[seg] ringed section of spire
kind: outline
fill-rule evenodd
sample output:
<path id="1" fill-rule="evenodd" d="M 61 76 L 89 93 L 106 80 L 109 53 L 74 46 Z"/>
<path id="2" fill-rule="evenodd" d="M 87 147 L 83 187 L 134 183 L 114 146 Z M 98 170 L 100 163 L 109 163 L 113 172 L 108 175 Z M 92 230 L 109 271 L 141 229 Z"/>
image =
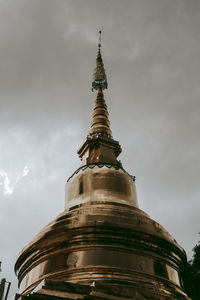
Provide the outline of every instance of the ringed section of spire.
<path id="1" fill-rule="evenodd" d="M 103 91 L 99 87 L 97 94 L 96 100 L 94 106 L 91 123 L 91 128 L 89 132 L 90 137 L 91 136 L 96 133 L 101 134 L 101 133 L 108 136 L 108 137 L 112 138 L 112 133 L 110 127 L 110 122 L 108 118 L 109 115 L 107 110 L 107 106 L 104 99 Z"/>
<path id="2" fill-rule="evenodd" d="M 118 162 L 117 159 L 118 155 L 120 154 L 122 150 L 120 145 L 118 141 L 115 141 L 112 137 L 112 133 L 110 127 L 110 122 L 108 116 L 107 106 L 104 99 L 103 91 L 99 87 L 97 95 L 94 106 L 91 123 L 91 127 L 88 135 L 85 141 L 82 145 L 78 151 L 79 156 L 82 161 L 82 165 L 85 165 L 93 163 L 110 163 L 114 164 Z"/>

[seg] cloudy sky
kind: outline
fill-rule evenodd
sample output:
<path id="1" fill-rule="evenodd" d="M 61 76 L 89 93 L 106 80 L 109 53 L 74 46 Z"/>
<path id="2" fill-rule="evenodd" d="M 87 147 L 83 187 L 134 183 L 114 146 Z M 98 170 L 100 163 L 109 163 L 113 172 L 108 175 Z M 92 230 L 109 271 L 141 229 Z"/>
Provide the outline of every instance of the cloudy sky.
<path id="1" fill-rule="evenodd" d="M 0 277 L 5 277 L 13 283 L 11 294 L 16 290 L 16 281 L 13 268 L 18 253 L 42 227 L 55 218 L 64 209 L 64 188 L 67 179 L 80 164 L 76 151 L 86 136 L 89 126 L 95 93 L 91 93 L 91 81 L 97 49 L 97 31 L 102 28 L 102 51 L 110 89 L 104 92 L 110 114 L 111 127 L 114 138 L 120 141 L 123 151 L 119 158 L 127 171 L 137 177 L 137 188 L 140 207 L 168 230 L 185 249 L 190 259 L 192 253 L 191 249 L 199 241 L 200 181 L 200 81 L 200 0 L 39 0 L 0 0 L 0 258 L 3 262 Z"/>

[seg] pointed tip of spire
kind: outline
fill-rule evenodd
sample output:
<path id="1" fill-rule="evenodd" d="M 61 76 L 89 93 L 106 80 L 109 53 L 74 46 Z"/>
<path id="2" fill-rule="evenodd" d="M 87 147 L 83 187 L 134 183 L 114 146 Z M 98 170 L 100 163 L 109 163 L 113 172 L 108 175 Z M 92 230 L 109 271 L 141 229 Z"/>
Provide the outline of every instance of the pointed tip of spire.
<path id="1" fill-rule="evenodd" d="M 103 61 L 101 55 L 101 35 L 102 31 L 100 29 L 99 34 L 98 52 L 96 60 L 96 65 L 93 77 L 92 87 L 92 91 L 94 89 L 98 90 L 98 89 L 100 86 L 102 90 L 108 88 L 107 78 L 104 67 Z"/>
<path id="2" fill-rule="evenodd" d="M 98 46 L 100 52 L 101 44 L 101 34 L 102 32 L 103 31 L 99 30 L 99 41 Z"/>

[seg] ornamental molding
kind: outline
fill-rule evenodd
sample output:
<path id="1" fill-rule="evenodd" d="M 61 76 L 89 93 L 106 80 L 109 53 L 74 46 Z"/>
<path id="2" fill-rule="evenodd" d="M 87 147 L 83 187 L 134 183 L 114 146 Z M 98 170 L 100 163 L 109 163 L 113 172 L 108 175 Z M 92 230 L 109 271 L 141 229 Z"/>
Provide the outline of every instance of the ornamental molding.
<path id="1" fill-rule="evenodd" d="M 76 174 L 77 174 L 81 171 L 83 171 L 87 169 L 88 168 L 93 169 L 94 167 L 103 168 L 101 167 L 113 168 L 116 170 L 121 170 L 126 174 L 135 182 L 136 178 L 136 176 L 130 175 L 122 166 L 121 162 L 119 160 L 118 162 L 114 164 L 110 163 L 104 163 L 100 162 L 96 163 L 87 164 L 78 168 L 68 179 L 67 182 Z"/>

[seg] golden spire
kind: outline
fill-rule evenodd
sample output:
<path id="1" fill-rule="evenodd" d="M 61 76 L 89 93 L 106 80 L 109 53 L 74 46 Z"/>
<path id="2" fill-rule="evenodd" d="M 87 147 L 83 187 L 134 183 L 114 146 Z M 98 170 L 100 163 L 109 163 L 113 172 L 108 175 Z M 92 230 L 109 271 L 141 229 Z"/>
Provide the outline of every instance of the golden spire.
<path id="1" fill-rule="evenodd" d="M 97 89 L 101 88 L 101 90 L 107 89 L 108 86 L 107 79 L 104 67 L 103 61 L 101 55 L 101 31 L 99 31 L 99 37 L 98 52 L 96 60 L 96 65 L 93 76 L 92 89 L 92 90 L 94 89 L 99 90 Z"/>
<path id="2" fill-rule="evenodd" d="M 107 107 L 106 103 L 104 99 L 103 90 L 107 88 L 107 80 L 103 63 L 100 50 L 101 46 L 101 31 L 99 31 L 99 36 L 98 53 L 96 62 L 96 66 L 94 74 L 94 80 L 92 83 L 92 87 L 97 90 L 97 96 L 95 101 L 94 106 L 91 123 L 91 127 L 85 141 L 82 145 L 78 151 L 80 157 L 83 165 L 98 163 L 103 163 L 118 164 L 117 157 L 122 151 L 118 141 L 115 141 L 112 137 L 112 133 L 110 127 L 110 122 L 108 118 L 108 114 Z"/>

